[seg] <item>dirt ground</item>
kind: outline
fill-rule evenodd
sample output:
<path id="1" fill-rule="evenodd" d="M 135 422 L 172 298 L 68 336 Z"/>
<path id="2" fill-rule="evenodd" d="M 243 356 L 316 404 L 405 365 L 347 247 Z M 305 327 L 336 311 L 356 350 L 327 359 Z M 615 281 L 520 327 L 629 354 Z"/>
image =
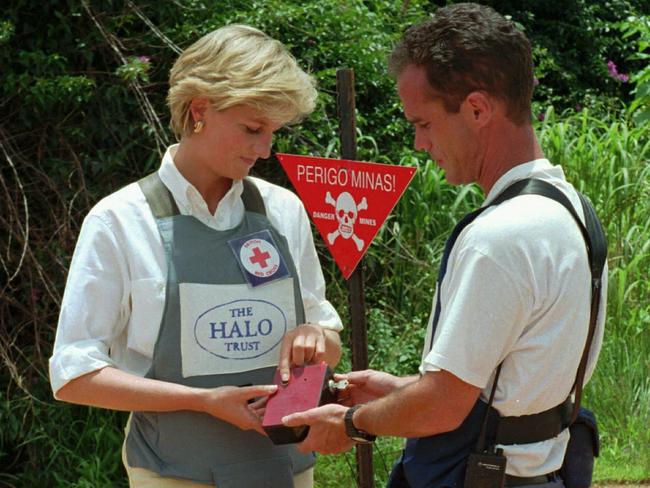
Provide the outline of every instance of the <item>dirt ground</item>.
<path id="1" fill-rule="evenodd" d="M 650 488 L 650 484 L 645 483 L 641 484 L 636 484 L 632 483 L 630 484 L 621 484 L 593 485 L 593 488 Z"/>

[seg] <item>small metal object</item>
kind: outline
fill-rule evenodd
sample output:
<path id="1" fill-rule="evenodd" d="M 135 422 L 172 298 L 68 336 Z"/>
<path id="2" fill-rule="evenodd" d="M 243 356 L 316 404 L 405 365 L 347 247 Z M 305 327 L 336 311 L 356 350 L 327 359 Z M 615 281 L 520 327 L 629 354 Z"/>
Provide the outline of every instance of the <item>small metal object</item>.
<path id="1" fill-rule="evenodd" d="M 331 378 L 328 382 L 328 386 L 329 390 L 332 394 L 336 393 L 338 391 L 342 391 L 346 389 L 349 385 L 349 381 L 345 379 L 338 381 L 338 382 Z"/>

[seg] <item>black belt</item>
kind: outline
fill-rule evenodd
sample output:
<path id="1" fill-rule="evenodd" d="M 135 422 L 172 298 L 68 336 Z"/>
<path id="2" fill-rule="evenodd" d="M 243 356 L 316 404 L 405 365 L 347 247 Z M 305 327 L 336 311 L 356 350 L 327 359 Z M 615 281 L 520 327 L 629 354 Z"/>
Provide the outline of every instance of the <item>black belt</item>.
<path id="1" fill-rule="evenodd" d="M 543 484 L 551 482 L 556 481 L 557 477 L 555 472 L 553 472 L 543 475 L 536 476 L 530 477 L 521 477 L 510 475 L 506 475 L 505 486 L 508 487 L 514 487 L 530 485 Z"/>
<path id="2" fill-rule="evenodd" d="M 539 442 L 550 439 L 557 436 L 569 425 L 573 408 L 571 398 L 567 398 L 564 402 L 548 410 L 536 414 L 526 415 L 515 417 L 499 417 L 495 443 L 504 445 L 517 444 L 525 444 Z"/>

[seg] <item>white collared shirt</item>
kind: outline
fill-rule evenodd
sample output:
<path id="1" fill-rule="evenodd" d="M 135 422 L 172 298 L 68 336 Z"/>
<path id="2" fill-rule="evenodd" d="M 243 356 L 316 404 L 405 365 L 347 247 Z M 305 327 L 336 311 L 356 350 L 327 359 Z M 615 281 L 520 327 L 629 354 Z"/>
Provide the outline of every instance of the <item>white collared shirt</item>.
<path id="1" fill-rule="evenodd" d="M 466 382 L 482 389 L 481 399 L 488 401 L 496 366 L 503 361 L 493 405 L 503 416 L 518 416 L 541 412 L 562 403 L 571 390 L 587 335 L 591 297 L 590 287 L 591 277 L 584 240 L 575 221 L 562 205 L 544 196 L 526 195 L 509 200 L 484 212 L 462 231 L 450 254 L 446 273 L 439 290 L 442 307 L 433 345 L 430 350 L 432 322 L 436 301 L 434 297 L 420 372 L 446 370 Z M 566 430 L 553 439 L 533 444 L 506 446 L 504 452 L 508 459 L 507 473 L 518 476 L 535 476 L 559 469 L 569 435 Z M 538 159 L 515 167 L 502 176 L 491 189 L 483 206 L 487 205 L 505 188 L 516 181 L 530 177 L 550 182 L 567 196 L 582 219 L 583 213 L 578 195 L 565 178 L 561 167 L 551 165 L 547 159 Z M 591 376 L 602 344 L 607 288 L 607 269 L 605 267 L 599 317 L 590 355 L 585 381 Z"/>
<path id="2" fill-rule="evenodd" d="M 138 184 L 132 183 L 103 199 L 92 208 L 83 223 L 71 263 L 61 308 L 53 354 L 49 361 L 51 386 L 55 393 L 71 380 L 109 365 L 143 377 L 150 367 L 164 307 L 167 270 L 166 258 L 154 217 Z M 338 331 L 342 329 L 341 321 L 335 309 L 325 297 L 325 283 L 315 249 L 308 217 L 298 197 L 288 190 L 254 177 L 265 204 L 267 216 L 276 229 L 286 237 L 299 277 L 307 322 Z M 198 191 L 179 172 L 172 159 L 177 146 L 171 146 L 165 154 L 158 174 L 175 199 L 181 214 L 194 216 L 206 225 L 217 230 L 231 229 L 240 223 L 244 214 L 244 206 L 240 196 L 243 189 L 242 181 L 235 181 L 212 215 Z"/>

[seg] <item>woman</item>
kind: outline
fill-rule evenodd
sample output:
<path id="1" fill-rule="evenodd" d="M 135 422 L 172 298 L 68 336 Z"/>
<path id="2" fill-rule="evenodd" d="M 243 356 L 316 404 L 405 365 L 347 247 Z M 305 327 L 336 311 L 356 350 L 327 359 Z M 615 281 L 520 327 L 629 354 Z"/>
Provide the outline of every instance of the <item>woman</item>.
<path id="1" fill-rule="evenodd" d="M 305 211 L 295 194 L 257 178 L 246 178 L 256 159 L 269 157 L 273 133 L 284 125 L 299 120 L 313 110 L 316 95 L 313 79 L 299 68 L 282 44 L 251 27 L 231 25 L 209 33 L 182 53 L 171 70 L 169 97 L 172 126 L 180 142 L 168 149 L 157 172 L 106 197 L 94 207 L 84 221 L 69 272 L 50 368 L 52 388 L 58 400 L 131 412 L 122 453 L 131 486 L 215 486 L 220 487 L 284 486 L 312 487 L 314 456 L 301 454 L 291 446 L 275 446 L 263 434 L 259 417 L 264 399 L 277 388 L 269 384 L 280 361 L 284 378 L 290 365 L 326 361 L 333 367 L 340 358 L 340 319 L 324 295 L 324 284 Z"/>

